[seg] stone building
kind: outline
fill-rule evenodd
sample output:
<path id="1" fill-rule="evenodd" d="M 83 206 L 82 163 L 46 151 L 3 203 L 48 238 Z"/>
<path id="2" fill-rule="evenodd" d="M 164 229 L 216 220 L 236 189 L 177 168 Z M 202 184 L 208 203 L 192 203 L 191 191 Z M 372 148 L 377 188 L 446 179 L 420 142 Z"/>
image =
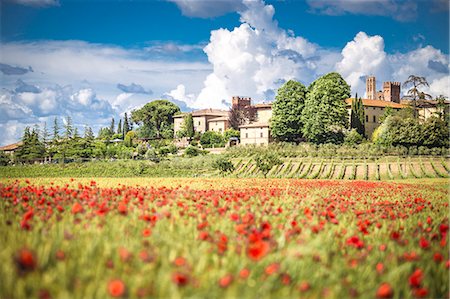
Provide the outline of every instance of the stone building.
<path id="1" fill-rule="evenodd" d="M 376 100 L 387 101 L 391 102 L 400 103 L 400 95 L 401 91 L 400 82 L 393 82 L 389 81 L 383 83 L 383 90 L 376 91 L 376 78 L 373 76 L 368 76 L 366 79 L 366 95 L 367 99 L 372 100 Z"/>
<path id="2" fill-rule="evenodd" d="M 257 104 L 253 106 L 256 111 L 256 120 L 248 124 L 242 125 L 239 127 L 240 131 L 240 143 L 243 145 L 267 145 L 272 142 L 272 138 L 270 132 L 270 120 L 272 116 L 272 104 L 269 103 L 265 104 Z"/>
<path id="3" fill-rule="evenodd" d="M 207 131 L 213 131 L 222 132 L 229 128 L 229 111 L 225 110 L 215 109 L 208 108 L 192 112 L 193 122 L 194 126 L 194 130 L 197 132 L 203 133 Z M 182 113 L 174 116 L 174 130 L 175 136 L 182 127 L 186 113 Z"/>
<path id="4" fill-rule="evenodd" d="M 365 134 L 367 138 L 371 138 L 374 131 L 380 124 L 380 118 L 384 113 L 386 108 L 389 107 L 397 111 L 401 109 L 406 107 L 406 105 L 398 103 L 388 101 L 367 99 L 361 99 L 364 107 L 365 119 Z M 347 109 L 350 117 L 351 113 L 351 105 L 354 100 L 353 98 L 348 98 L 350 99 L 346 99 Z"/>

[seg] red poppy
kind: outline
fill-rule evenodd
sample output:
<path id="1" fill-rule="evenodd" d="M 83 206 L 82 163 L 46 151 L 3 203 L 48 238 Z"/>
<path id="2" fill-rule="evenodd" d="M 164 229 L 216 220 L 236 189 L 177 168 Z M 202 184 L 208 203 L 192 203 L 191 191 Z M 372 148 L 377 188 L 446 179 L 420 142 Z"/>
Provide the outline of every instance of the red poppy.
<path id="1" fill-rule="evenodd" d="M 299 289 L 301 292 L 305 292 L 307 291 L 311 288 L 310 284 L 306 281 L 302 281 L 300 284 Z"/>
<path id="2" fill-rule="evenodd" d="M 174 262 L 174 265 L 180 267 L 186 265 L 186 260 L 182 257 L 178 257 L 174 260 L 173 264 Z"/>
<path id="3" fill-rule="evenodd" d="M 426 239 L 422 237 L 419 241 L 419 246 L 424 249 L 425 249 L 429 248 L 430 244 L 430 242 Z"/>
<path id="4" fill-rule="evenodd" d="M 428 290 L 425 288 L 418 288 L 413 291 L 415 297 L 420 298 L 426 298 L 428 294 Z"/>
<path id="5" fill-rule="evenodd" d="M 240 278 L 245 279 L 250 275 L 250 270 L 246 268 L 243 268 L 239 273 Z"/>
<path id="6" fill-rule="evenodd" d="M 142 235 L 143 237 L 147 237 L 151 236 L 152 231 L 151 230 L 150 228 L 146 228 L 142 231 Z"/>
<path id="7" fill-rule="evenodd" d="M 108 293 L 113 297 L 120 297 L 124 295 L 125 293 L 125 284 L 119 279 L 114 279 L 109 282 L 107 287 L 108 289 Z"/>
<path id="8" fill-rule="evenodd" d="M 278 271 L 280 267 L 278 263 L 273 263 L 269 265 L 265 268 L 265 273 L 268 275 L 274 274 L 274 273 L 278 272 Z"/>
<path id="9" fill-rule="evenodd" d="M 346 240 L 347 245 L 352 246 L 358 249 L 360 249 L 364 247 L 364 243 L 357 237 L 359 236 L 353 236 L 349 238 L 348 237 L 347 242 Z"/>
<path id="10" fill-rule="evenodd" d="M 259 261 L 260 260 L 269 252 L 270 246 L 268 242 L 262 241 L 258 241 L 250 244 L 247 251 L 247 254 L 249 258 L 255 261 Z"/>
<path id="11" fill-rule="evenodd" d="M 121 204 L 120 202 L 117 208 L 119 213 L 123 215 L 126 215 L 127 213 L 127 208 L 126 203 L 125 205 L 122 201 Z"/>
<path id="12" fill-rule="evenodd" d="M 376 265 L 376 269 L 379 274 L 383 273 L 384 269 L 384 267 L 383 263 L 379 263 Z"/>
<path id="13" fill-rule="evenodd" d="M 17 266 L 17 268 L 20 274 L 24 274 L 31 271 L 35 270 L 36 266 L 37 266 L 36 259 L 36 258 L 33 252 L 28 249 L 25 248 L 18 251 L 15 257 L 15 261 Z"/>
<path id="14" fill-rule="evenodd" d="M 83 210 L 83 208 L 81 204 L 77 202 L 72 206 L 72 214 L 77 214 L 82 212 Z"/>
<path id="15" fill-rule="evenodd" d="M 224 276 L 219 279 L 219 286 L 223 288 L 225 288 L 229 286 L 232 282 L 233 280 L 233 276 L 229 274 L 228 274 Z"/>
<path id="16" fill-rule="evenodd" d="M 423 279 L 423 273 L 421 269 L 416 269 L 413 274 L 409 277 L 409 283 L 411 287 L 416 288 L 420 287 L 421 283 Z"/>
<path id="17" fill-rule="evenodd" d="M 172 275 L 172 280 L 176 285 L 180 286 L 184 286 L 189 283 L 189 278 L 186 274 L 178 272 L 174 272 Z"/>
<path id="18" fill-rule="evenodd" d="M 388 283 L 382 283 L 379 287 L 377 291 L 376 296 L 378 298 L 392 298 L 393 296 L 393 291 L 391 287 Z"/>

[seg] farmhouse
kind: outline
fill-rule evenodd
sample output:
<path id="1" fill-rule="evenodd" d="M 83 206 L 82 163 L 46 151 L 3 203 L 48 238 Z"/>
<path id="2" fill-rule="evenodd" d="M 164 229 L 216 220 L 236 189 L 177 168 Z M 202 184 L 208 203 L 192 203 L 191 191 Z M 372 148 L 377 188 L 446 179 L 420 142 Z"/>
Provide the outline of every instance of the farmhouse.
<path id="1" fill-rule="evenodd" d="M 377 90 L 376 79 L 373 75 L 366 78 L 366 98 L 362 99 L 365 115 L 365 135 L 370 138 L 375 130 L 380 124 L 380 119 L 384 114 L 386 109 L 390 108 L 396 111 L 409 106 L 411 102 L 400 98 L 401 92 L 401 84 L 398 82 L 383 82 L 383 90 Z M 239 126 L 240 134 L 240 144 L 245 145 L 266 145 L 273 141 L 270 129 L 270 120 L 272 116 L 272 103 L 256 104 L 252 105 L 251 98 L 247 97 L 233 96 L 231 100 L 232 107 L 240 109 L 251 108 L 255 115 L 254 120 Z M 229 119 L 230 115 L 229 111 L 214 109 L 205 109 L 192 112 L 195 131 L 200 132 L 212 131 L 223 132 L 230 127 Z M 440 112 L 439 102 L 430 100 L 421 100 L 417 102 L 417 111 L 421 119 L 426 119 Z M 180 130 L 183 122 L 184 114 L 174 116 L 174 129 L 175 133 Z M 345 100 L 350 119 L 351 109 L 351 105 L 355 98 L 349 98 Z M 445 112 L 449 114 L 450 101 L 444 101 Z"/>

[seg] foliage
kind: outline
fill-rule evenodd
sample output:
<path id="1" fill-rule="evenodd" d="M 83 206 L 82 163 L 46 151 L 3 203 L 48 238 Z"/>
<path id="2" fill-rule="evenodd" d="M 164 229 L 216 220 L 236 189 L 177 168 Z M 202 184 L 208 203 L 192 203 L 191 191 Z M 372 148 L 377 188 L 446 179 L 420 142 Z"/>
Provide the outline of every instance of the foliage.
<path id="1" fill-rule="evenodd" d="M 45 146 L 39 139 L 39 132 L 37 128 L 33 128 L 30 132 L 30 127 L 26 127 L 22 139 L 22 145 L 19 149 L 16 155 L 19 161 L 24 162 L 31 162 L 43 159 L 45 151 Z"/>
<path id="2" fill-rule="evenodd" d="M 203 133 L 200 139 L 200 142 L 202 146 L 206 148 L 217 147 L 224 147 L 225 143 L 223 135 L 217 132 L 213 131 L 208 131 L 204 133 Z"/>
<path id="3" fill-rule="evenodd" d="M 406 93 L 406 98 L 410 99 L 412 101 L 413 107 L 414 117 L 417 118 L 417 111 L 416 107 L 417 105 L 417 101 L 420 99 L 431 99 L 431 96 L 421 91 L 420 90 L 421 87 L 429 87 L 429 85 L 425 77 L 422 77 L 414 75 L 410 75 L 407 80 L 403 83 L 403 88 L 405 88 L 410 87 Z"/>
<path id="4" fill-rule="evenodd" d="M 136 137 L 136 133 L 133 131 L 128 131 L 125 136 L 124 142 L 125 146 L 130 147 L 134 146 L 133 145 L 133 141 Z"/>
<path id="5" fill-rule="evenodd" d="M 234 171 L 235 168 L 232 162 L 228 159 L 222 156 L 221 156 L 214 161 L 213 166 L 214 169 L 218 169 L 222 174 L 230 173 Z"/>
<path id="6" fill-rule="evenodd" d="M 148 128 L 147 136 L 143 136 L 141 137 L 156 138 L 173 138 L 173 115 L 181 110 L 177 105 L 176 105 L 166 100 L 155 100 L 145 105 L 142 108 L 132 111 L 132 118 L 134 122 L 139 123 L 144 127 Z"/>
<path id="7" fill-rule="evenodd" d="M 177 136 L 180 138 L 186 137 L 191 138 L 193 138 L 195 133 L 194 128 L 193 117 L 191 113 L 188 113 L 184 116 L 183 123 L 180 130 L 177 132 Z"/>
<path id="8" fill-rule="evenodd" d="M 298 142 L 302 136 L 302 127 L 303 125 L 301 115 L 303 110 L 307 92 L 305 86 L 302 84 L 291 79 L 279 88 L 272 106 L 272 116 L 270 124 L 271 134 L 277 141 Z"/>
<path id="9" fill-rule="evenodd" d="M 232 106 L 230 109 L 229 115 L 229 119 L 230 127 L 235 130 L 239 130 L 239 126 L 256 120 L 256 110 L 254 106 L 248 106 L 242 107 Z"/>
<path id="10" fill-rule="evenodd" d="M 354 145 L 359 144 L 363 142 L 364 138 L 362 135 L 360 135 L 356 129 L 351 129 L 345 136 L 344 140 L 344 144 L 350 145 Z"/>
<path id="11" fill-rule="evenodd" d="M 190 145 L 184 150 L 184 155 L 188 157 L 193 157 L 197 156 L 202 153 L 202 150 L 197 147 Z"/>
<path id="12" fill-rule="evenodd" d="M 4 166 L 8 165 L 11 161 L 11 159 L 10 155 L 7 154 L 2 151 L 0 151 L 0 166 Z"/>
<path id="13" fill-rule="evenodd" d="M 258 155 L 253 158 L 256 164 L 256 167 L 263 173 L 264 177 L 266 177 L 268 172 L 275 166 L 283 163 L 280 159 L 275 153 L 270 153 L 271 152 L 262 155 Z"/>
<path id="14" fill-rule="evenodd" d="M 314 143 L 328 143 L 326 142 L 338 143 L 342 142 L 344 137 L 343 130 L 348 127 L 348 113 L 346 107 L 345 99 L 349 98 L 350 94 L 350 87 L 338 73 L 330 73 L 313 82 L 309 87 L 301 119 L 303 123 L 302 134 L 310 141 Z"/>
<path id="15" fill-rule="evenodd" d="M 356 129 L 356 131 L 359 135 L 364 136 L 365 136 L 365 117 L 364 106 L 361 98 L 358 98 L 357 93 L 355 97 L 355 98 L 352 102 L 351 107 L 351 111 L 350 128 L 352 129 Z"/>
<path id="16" fill-rule="evenodd" d="M 430 117 L 425 122 L 421 123 L 418 119 L 410 117 L 404 117 L 400 114 L 396 114 L 387 117 L 383 123 L 376 129 L 372 137 L 374 142 L 380 144 L 389 146 L 394 145 L 400 145 L 408 147 L 414 146 L 441 147 L 449 146 L 448 145 L 449 128 L 447 123 L 437 117 Z"/>
<path id="17" fill-rule="evenodd" d="M 235 137 L 239 139 L 240 137 L 240 131 L 236 130 L 232 128 L 231 128 L 224 131 L 223 136 L 224 142 L 227 142 L 231 139 L 229 138 Z"/>

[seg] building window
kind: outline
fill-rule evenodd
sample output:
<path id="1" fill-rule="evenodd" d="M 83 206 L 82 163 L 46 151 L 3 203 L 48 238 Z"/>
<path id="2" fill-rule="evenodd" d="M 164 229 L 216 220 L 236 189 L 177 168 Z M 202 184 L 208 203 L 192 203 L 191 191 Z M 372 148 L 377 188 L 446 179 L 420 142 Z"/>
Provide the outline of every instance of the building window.
<path id="1" fill-rule="evenodd" d="M 202 122 L 198 121 L 198 125 L 202 124 L 200 123 Z"/>
<path id="2" fill-rule="evenodd" d="M 367 114 L 366 117 L 366 122 L 370 121 L 368 120 L 369 116 Z"/>
<path id="3" fill-rule="evenodd" d="M 222 132 L 222 128 L 219 128 L 219 132 Z"/>
<path id="4" fill-rule="evenodd" d="M 260 135 L 261 138 L 263 138 L 263 132 L 261 132 Z"/>
<path id="5" fill-rule="evenodd" d="M 248 138 L 248 133 L 246 133 L 245 136 L 245 138 Z"/>
<path id="6" fill-rule="evenodd" d="M 376 116 L 374 114 L 373 119 L 374 124 L 376 121 Z"/>

